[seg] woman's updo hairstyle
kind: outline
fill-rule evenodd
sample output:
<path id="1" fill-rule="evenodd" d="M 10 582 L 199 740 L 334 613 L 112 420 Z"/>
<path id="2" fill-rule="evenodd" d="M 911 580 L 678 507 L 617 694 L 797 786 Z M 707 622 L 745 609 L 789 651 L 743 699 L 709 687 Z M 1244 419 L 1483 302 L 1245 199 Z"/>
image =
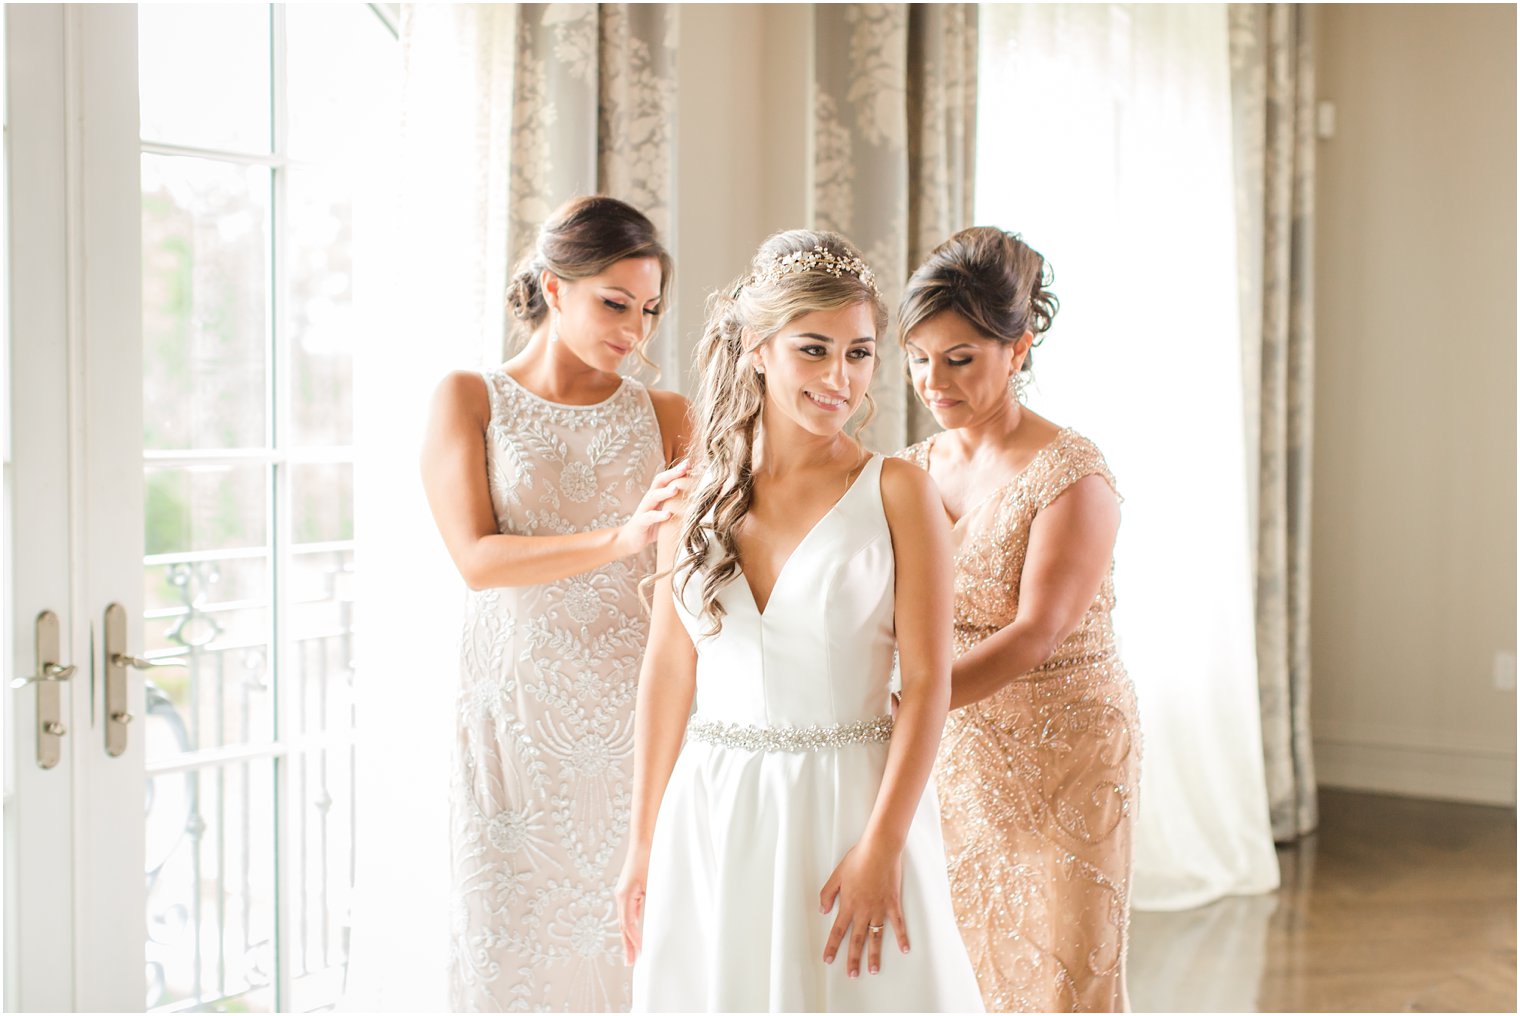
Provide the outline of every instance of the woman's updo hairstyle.
<path id="1" fill-rule="evenodd" d="M 855 248 L 842 236 L 828 231 L 792 230 L 771 235 L 759 248 L 746 274 L 709 298 L 704 331 L 694 357 L 699 385 L 693 408 L 697 431 L 692 440 L 692 475 L 699 479 L 688 500 L 679 545 L 688 562 L 677 581 L 682 591 L 694 577 L 702 587 L 701 612 L 712 624 L 714 634 L 721 626 L 724 610 L 717 593 L 738 571 L 738 553 L 734 535 L 753 502 L 753 452 L 764 400 L 765 380 L 748 354 L 797 318 L 813 312 L 834 310 L 863 302 L 870 304 L 878 338 L 887 330 L 887 312 L 873 274 Z M 862 427 L 875 411 L 868 392 Z"/>
<path id="2" fill-rule="evenodd" d="M 572 281 L 597 275 L 625 258 L 650 257 L 658 259 L 661 269 L 660 315 L 666 311 L 674 272 L 673 259 L 665 249 L 652 222 L 644 214 L 622 200 L 602 195 L 576 197 L 563 205 L 541 226 L 535 246 L 520 259 L 508 285 L 507 303 L 515 319 L 513 335 L 521 341 L 541 324 L 550 311 L 541 287 L 541 273 L 546 269 L 562 280 Z M 648 363 L 641 344 L 635 351 Z"/>
<path id="3" fill-rule="evenodd" d="M 905 342 L 914 328 L 937 313 L 950 309 L 965 319 L 983 335 L 1005 345 L 1017 342 L 1026 331 L 1033 333 L 1036 346 L 1050 328 L 1060 303 L 1047 288 L 1054 278 L 1043 256 L 1024 242 L 1019 235 L 985 225 L 961 230 L 935 248 L 913 273 L 905 289 L 899 312 L 899 340 Z M 1032 354 L 1024 359 L 1022 371 L 1031 370 Z"/>

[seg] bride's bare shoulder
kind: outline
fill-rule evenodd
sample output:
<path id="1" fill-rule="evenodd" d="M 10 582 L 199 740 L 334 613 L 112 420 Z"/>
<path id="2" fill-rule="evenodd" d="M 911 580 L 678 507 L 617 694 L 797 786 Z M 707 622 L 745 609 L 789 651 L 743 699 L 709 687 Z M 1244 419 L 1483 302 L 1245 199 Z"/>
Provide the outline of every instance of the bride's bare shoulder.
<path id="1" fill-rule="evenodd" d="M 885 458 L 882 464 L 881 481 L 881 493 L 889 524 L 895 529 L 900 524 L 912 526 L 935 524 L 936 520 L 943 521 L 944 516 L 937 490 L 928 472 L 911 462 L 900 458 Z"/>

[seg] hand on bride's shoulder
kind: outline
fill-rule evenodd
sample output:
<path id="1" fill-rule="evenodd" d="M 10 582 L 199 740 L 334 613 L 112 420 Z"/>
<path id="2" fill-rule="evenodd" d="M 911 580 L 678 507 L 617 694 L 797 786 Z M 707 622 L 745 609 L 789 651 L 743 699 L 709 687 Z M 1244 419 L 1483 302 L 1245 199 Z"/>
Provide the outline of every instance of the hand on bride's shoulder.
<path id="1" fill-rule="evenodd" d="M 656 474 L 629 520 L 619 529 L 617 538 L 623 555 L 634 553 L 656 539 L 664 525 L 674 517 L 675 506 L 683 502 L 690 486 L 689 462 L 683 459 L 671 467 Z"/>

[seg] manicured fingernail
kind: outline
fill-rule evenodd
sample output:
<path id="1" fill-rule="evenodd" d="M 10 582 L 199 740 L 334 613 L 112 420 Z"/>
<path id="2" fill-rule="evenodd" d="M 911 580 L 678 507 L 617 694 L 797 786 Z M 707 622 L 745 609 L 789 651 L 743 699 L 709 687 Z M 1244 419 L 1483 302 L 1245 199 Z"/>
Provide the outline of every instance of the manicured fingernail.
<path id="1" fill-rule="evenodd" d="M 870 973 L 875 974 L 879 972 L 878 965 L 872 964 L 870 968 Z"/>
<path id="2" fill-rule="evenodd" d="M 909 946 L 905 941 L 901 946 L 901 952 L 905 953 L 909 952 Z"/>
<path id="3" fill-rule="evenodd" d="M 851 979 L 858 978 L 859 974 L 858 970 L 851 969 L 848 975 Z"/>

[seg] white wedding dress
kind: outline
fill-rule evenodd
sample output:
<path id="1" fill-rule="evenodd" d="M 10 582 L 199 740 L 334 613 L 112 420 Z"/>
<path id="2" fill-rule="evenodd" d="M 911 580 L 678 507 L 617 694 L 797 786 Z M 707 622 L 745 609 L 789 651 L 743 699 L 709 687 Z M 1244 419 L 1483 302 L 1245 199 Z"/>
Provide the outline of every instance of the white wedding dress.
<path id="1" fill-rule="evenodd" d="M 722 593 L 726 614 L 720 634 L 703 638 L 710 622 L 696 615 L 701 578 L 694 578 L 682 593 L 677 570 L 677 612 L 697 645 L 696 709 L 657 816 L 646 888 L 643 949 L 633 972 L 634 1011 L 982 1011 L 982 1001 L 952 910 L 933 784 L 923 794 L 902 855 L 902 906 L 912 951 L 902 954 L 887 923 L 880 973 L 848 978 L 845 947 L 830 966 L 821 960 L 834 915 L 819 912 L 820 889 L 865 828 L 884 772 L 890 739 L 889 688 L 894 653 L 894 554 L 880 492 L 881 457 L 874 456 L 839 502 L 809 532 L 783 567 L 762 615 L 741 572 Z"/>

